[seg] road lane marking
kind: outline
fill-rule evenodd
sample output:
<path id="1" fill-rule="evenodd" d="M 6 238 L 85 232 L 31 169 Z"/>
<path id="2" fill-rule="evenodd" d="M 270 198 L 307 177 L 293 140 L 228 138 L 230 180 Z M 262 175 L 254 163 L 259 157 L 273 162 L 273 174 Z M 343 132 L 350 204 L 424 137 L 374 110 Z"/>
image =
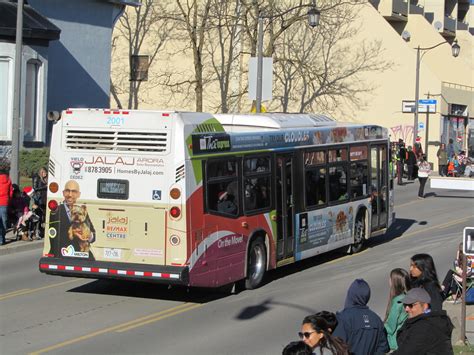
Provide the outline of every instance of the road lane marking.
<path id="1" fill-rule="evenodd" d="M 408 237 L 419 233 L 428 231 L 434 229 L 440 229 L 445 228 L 458 223 L 469 220 L 472 216 L 468 216 L 466 217 L 460 218 L 456 220 L 444 223 L 444 224 L 437 225 L 426 228 L 423 228 L 403 235 L 398 237 L 401 238 Z"/>
<path id="2" fill-rule="evenodd" d="M 366 249 L 358 253 L 344 256 L 337 259 L 334 259 L 327 262 L 326 264 L 332 264 L 350 258 L 354 256 L 363 254 L 369 251 L 369 249 Z"/>
<path id="3" fill-rule="evenodd" d="M 0 294 L 0 299 L 4 298 L 5 297 L 12 297 L 16 295 L 17 294 L 21 294 L 21 293 L 29 290 L 31 289 L 20 289 L 22 290 L 18 290 L 3 294 Z"/>
<path id="4" fill-rule="evenodd" d="M 153 318 L 158 318 L 152 321 L 157 321 L 168 317 L 173 315 L 178 314 L 197 307 L 203 305 L 192 303 L 185 303 L 166 310 L 160 311 L 150 315 L 146 316 L 120 324 L 102 329 L 79 337 L 72 339 L 29 353 L 29 355 L 36 355 L 41 354 L 60 348 L 79 342 L 83 340 L 89 339 L 109 332 L 118 331 L 127 327 L 132 328 L 139 325 L 136 324 L 146 324 L 145 322 Z"/>
<path id="5" fill-rule="evenodd" d="M 182 313 L 183 313 L 192 309 L 197 308 L 203 306 L 200 304 L 191 304 L 190 306 L 186 308 L 180 309 L 174 312 L 144 321 L 121 329 L 115 331 L 119 333 L 123 332 L 151 323 L 156 322 L 163 319 Z"/>
<path id="6" fill-rule="evenodd" d="M 401 207 L 405 207 L 406 206 L 414 203 L 421 202 L 421 200 L 414 200 L 400 205 L 396 205 L 395 204 L 394 209 L 397 209 Z"/>
<path id="7" fill-rule="evenodd" d="M 1 295 L 0 296 L 0 301 L 3 300 L 21 295 L 24 295 L 39 291 L 46 289 L 64 285 L 67 284 L 80 281 L 80 279 L 73 279 L 75 280 L 70 280 L 59 283 L 54 284 L 41 287 L 33 289 L 25 289 Z"/>

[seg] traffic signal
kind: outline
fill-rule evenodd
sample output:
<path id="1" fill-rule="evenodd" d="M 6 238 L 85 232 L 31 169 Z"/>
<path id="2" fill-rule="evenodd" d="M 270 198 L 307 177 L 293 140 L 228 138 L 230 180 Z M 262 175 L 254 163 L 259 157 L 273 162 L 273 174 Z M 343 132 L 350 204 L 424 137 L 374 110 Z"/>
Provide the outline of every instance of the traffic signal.
<path id="1" fill-rule="evenodd" d="M 465 227 L 463 231 L 463 253 L 466 255 L 470 256 L 474 256 L 474 227 Z"/>

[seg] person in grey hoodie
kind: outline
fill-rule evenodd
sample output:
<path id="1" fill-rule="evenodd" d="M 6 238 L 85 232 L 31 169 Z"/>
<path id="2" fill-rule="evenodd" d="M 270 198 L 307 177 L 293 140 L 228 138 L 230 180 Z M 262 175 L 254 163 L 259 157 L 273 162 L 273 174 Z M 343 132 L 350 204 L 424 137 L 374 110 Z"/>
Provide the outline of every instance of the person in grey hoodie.
<path id="1" fill-rule="evenodd" d="M 362 279 L 356 279 L 350 286 L 347 293 L 344 309 L 336 314 L 338 324 L 332 335 L 340 338 L 349 345 L 351 354 L 357 355 L 378 354 L 384 354 L 390 351 L 383 322 L 377 314 L 370 310 L 367 304 L 370 298 L 370 288 L 367 282 Z"/>

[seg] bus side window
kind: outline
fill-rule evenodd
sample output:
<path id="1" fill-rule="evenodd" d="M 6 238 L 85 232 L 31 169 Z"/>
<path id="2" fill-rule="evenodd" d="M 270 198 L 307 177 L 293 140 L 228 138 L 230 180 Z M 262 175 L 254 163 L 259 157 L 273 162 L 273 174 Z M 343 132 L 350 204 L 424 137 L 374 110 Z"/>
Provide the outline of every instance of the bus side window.
<path id="1" fill-rule="evenodd" d="M 306 184 L 306 206 L 310 207 L 313 206 L 318 206 L 326 204 L 326 168 L 318 168 L 316 169 L 311 169 L 306 171 L 305 186 Z"/>
<path id="2" fill-rule="evenodd" d="M 329 188 L 330 202 L 341 201 L 348 199 L 347 186 L 347 166 L 342 165 L 340 166 L 333 166 L 329 168 Z"/>
<path id="3" fill-rule="evenodd" d="M 265 209 L 269 209 L 271 206 L 271 198 L 270 157 L 254 157 L 252 158 L 246 158 L 244 161 L 244 173 L 243 186 L 244 208 L 246 213 L 252 213 L 255 211 L 261 211 Z"/>
<path id="4" fill-rule="evenodd" d="M 226 215 L 233 217 L 238 216 L 239 212 L 239 196 L 238 185 L 237 162 L 236 160 L 221 159 L 217 160 L 212 160 L 207 162 L 205 188 L 206 193 L 207 209 L 210 213 L 214 213 Z"/>
<path id="5" fill-rule="evenodd" d="M 351 146 L 350 149 L 350 192 L 351 198 L 356 198 L 365 197 L 369 195 L 368 186 L 368 166 L 367 155 L 368 149 L 366 145 L 358 145 L 356 146 Z"/>

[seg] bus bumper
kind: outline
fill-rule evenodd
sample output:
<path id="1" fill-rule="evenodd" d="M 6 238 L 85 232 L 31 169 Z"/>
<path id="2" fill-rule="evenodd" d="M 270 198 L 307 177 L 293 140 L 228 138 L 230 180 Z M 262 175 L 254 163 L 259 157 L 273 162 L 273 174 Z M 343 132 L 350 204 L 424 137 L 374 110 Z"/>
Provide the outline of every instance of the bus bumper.
<path id="1" fill-rule="evenodd" d="M 145 265 L 141 264 L 123 263 L 118 264 L 109 262 L 95 261 L 75 259 L 63 259 L 46 257 L 42 257 L 39 262 L 39 272 L 54 275 L 100 279 L 104 278 L 111 279 L 122 279 L 166 284 L 185 285 L 189 285 L 189 267 Z"/>

